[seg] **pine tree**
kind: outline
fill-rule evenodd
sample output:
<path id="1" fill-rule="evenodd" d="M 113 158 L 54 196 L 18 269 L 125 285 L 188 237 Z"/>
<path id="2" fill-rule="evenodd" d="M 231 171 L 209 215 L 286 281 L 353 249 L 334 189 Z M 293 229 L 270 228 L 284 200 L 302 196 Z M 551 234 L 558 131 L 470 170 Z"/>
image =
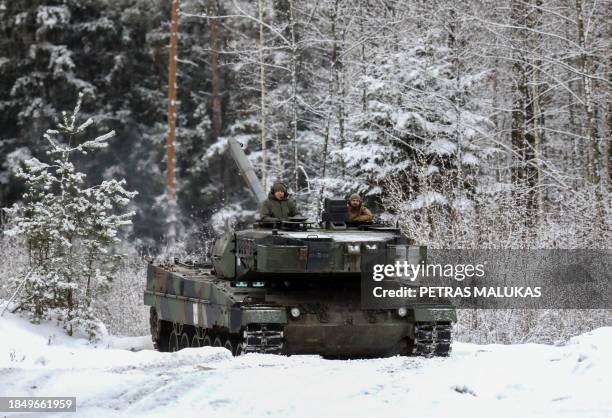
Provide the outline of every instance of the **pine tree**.
<path id="1" fill-rule="evenodd" d="M 118 231 L 131 223 L 134 212 L 126 212 L 125 208 L 136 194 L 125 189 L 125 180 L 108 180 L 93 186 L 86 186 L 86 175 L 78 171 L 75 165 L 76 157 L 108 147 L 108 138 L 114 137 L 114 130 L 93 140 L 77 141 L 80 136 L 94 121 L 90 118 L 80 125 L 76 125 L 82 96 L 81 94 L 73 113 L 63 113 L 63 121 L 56 130 L 47 130 L 43 136 L 49 147 L 47 153 L 52 161 L 49 165 L 35 158 L 27 160 L 24 168 L 17 175 L 25 182 L 24 204 L 16 204 L 8 211 L 14 218 L 14 227 L 8 231 L 8 235 L 21 235 L 27 242 L 31 272 L 27 277 L 19 296 L 20 309 L 29 313 L 32 320 L 36 322 L 48 317 L 52 309 L 71 336 L 76 328 L 86 330 L 92 338 L 96 335 L 98 321 L 92 309 L 92 301 L 103 293 L 111 283 L 113 270 L 121 256 L 113 252 L 113 245 L 119 241 Z"/>
<path id="2" fill-rule="evenodd" d="M 455 217 L 471 208 L 470 195 L 475 188 L 475 174 L 482 160 L 482 132 L 486 132 L 490 124 L 487 117 L 483 116 L 478 102 L 474 96 L 487 73 L 475 63 L 466 63 L 470 28 L 449 4 L 430 3 L 406 7 L 399 2 L 389 4 L 387 9 L 367 9 L 352 38 L 365 33 L 368 40 L 361 51 L 354 48 L 353 52 L 363 64 L 350 78 L 357 81 L 349 90 L 350 110 L 347 122 L 347 145 L 334 151 L 350 174 L 345 180 L 345 188 L 380 199 L 387 208 L 397 213 L 419 213 L 417 223 L 435 225 L 430 213 L 433 209 L 446 217 Z"/>

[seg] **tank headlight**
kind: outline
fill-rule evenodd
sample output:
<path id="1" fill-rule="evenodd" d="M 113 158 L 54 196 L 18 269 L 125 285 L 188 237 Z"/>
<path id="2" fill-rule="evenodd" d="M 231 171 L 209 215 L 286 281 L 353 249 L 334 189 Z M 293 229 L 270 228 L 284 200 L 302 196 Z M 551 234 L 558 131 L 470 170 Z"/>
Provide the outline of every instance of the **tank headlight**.
<path id="1" fill-rule="evenodd" d="M 299 309 L 297 307 L 293 307 L 292 309 L 291 307 L 290 313 L 293 318 L 297 318 L 299 317 L 301 313 Z"/>
<path id="2" fill-rule="evenodd" d="M 360 252 L 360 245 L 358 244 L 348 244 L 347 247 L 348 253 L 351 254 L 359 254 Z"/>
<path id="3" fill-rule="evenodd" d="M 405 307 L 402 307 L 398 308 L 397 312 L 400 317 L 405 317 L 407 314 L 407 308 Z"/>

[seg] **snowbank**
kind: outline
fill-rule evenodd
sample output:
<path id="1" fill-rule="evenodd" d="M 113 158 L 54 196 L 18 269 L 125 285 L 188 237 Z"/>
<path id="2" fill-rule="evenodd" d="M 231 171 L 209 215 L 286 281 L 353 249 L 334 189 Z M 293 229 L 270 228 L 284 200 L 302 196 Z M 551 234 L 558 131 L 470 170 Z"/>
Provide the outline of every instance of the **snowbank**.
<path id="1" fill-rule="evenodd" d="M 97 345 L 90 345 L 85 339 L 69 337 L 51 324 L 34 325 L 8 312 L 0 321 L 0 396 L 77 396 L 77 413 L 73 417 L 188 417 L 192 416 L 253 417 L 341 417 L 413 416 L 426 417 L 611 417 L 612 411 L 609 383 L 612 373 L 612 328 L 602 328 L 572 339 L 567 345 L 559 347 L 531 344 L 509 346 L 456 343 L 451 357 L 430 359 L 397 357 L 385 359 L 337 361 L 311 356 L 285 357 L 251 354 L 233 359 L 225 349 L 215 348 L 186 349 L 173 354 L 153 352 L 148 337 L 130 338 L 109 337 Z"/>

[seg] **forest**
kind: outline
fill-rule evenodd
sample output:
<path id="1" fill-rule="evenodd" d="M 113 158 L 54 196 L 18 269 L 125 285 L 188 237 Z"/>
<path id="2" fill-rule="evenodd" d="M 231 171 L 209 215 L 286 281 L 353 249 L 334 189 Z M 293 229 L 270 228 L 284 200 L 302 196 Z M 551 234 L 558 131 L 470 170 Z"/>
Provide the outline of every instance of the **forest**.
<path id="1" fill-rule="evenodd" d="M 138 192 L 128 206 L 135 213 L 122 243 L 134 253 L 156 256 L 167 247 L 169 222 L 175 224 L 182 252 L 203 255 L 211 238 L 226 229 L 253 222 L 257 208 L 227 151 L 228 137 L 242 142 L 266 189 L 276 180 L 285 181 L 302 212 L 317 220 L 324 198 L 360 194 L 379 219 L 395 224 L 416 241 L 435 248 L 556 249 L 607 249 L 612 237 L 612 2 L 592 0 L 416 0 L 181 0 L 178 27 L 176 102 L 168 102 L 168 69 L 172 2 L 163 0 L 0 0 L 0 207 L 7 208 L 22 201 L 26 189 L 18 174 L 29 158 L 50 162 L 42 134 L 62 122 L 62 111 L 71 111 L 81 95 L 80 118 L 92 121 L 92 136 L 116 132 L 95 158 L 76 157 L 75 166 L 92 183 L 125 179 L 125 189 Z M 609 324 L 610 311 L 579 312 L 570 315 L 526 312 L 507 334 L 490 337 L 502 341 L 556 339 L 568 329 Z M 176 218 L 168 216 L 166 149 L 169 105 L 176 106 Z M 487 340 L 487 326 L 517 317 L 510 313 L 464 312 L 462 328 L 476 330 Z M 140 284 L 119 281 L 118 292 L 137 295 Z M 13 239 L 4 237 L 1 247 L 5 255 L 14 249 Z M 3 266 L 3 278 L 17 266 Z M 125 260 L 127 272 L 139 263 Z M 10 215 L 2 214 L 2 223 L 10 225 Z M 132 333 L 133 324 L 116 329 Z M 555 329 L 560 318 L 568 322 Z"/>

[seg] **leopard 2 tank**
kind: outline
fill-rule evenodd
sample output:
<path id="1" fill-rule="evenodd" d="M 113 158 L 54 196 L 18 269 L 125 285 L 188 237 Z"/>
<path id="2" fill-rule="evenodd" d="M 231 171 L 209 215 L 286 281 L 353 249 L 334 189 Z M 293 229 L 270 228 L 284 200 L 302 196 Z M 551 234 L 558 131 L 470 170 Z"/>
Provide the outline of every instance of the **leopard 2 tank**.
<path id="1" fill-rule="evenodd" d="M 150 307 L 150 328 L 155 347 L 161 351 L 176 351 L 187 347 L 212 346 L 224 347 L 236 355 L 247 353 L 300 354 L 316 354 L 328 357 L 376 357 L 398 355 L 448 355 L 451 349 L 452 325 L 456 320 L 456 310 L 448 303 L 406 305 L 391 309 L 363 309 L 361 296 L 362 272 L 366 270 L 365 263 L 373 255 L 389 263 L 404 260 L 415 265 L 426 258 L 426 248 L 415 244 L 398 229 L 386 225 L 370 223 L 350 224 L 346 218 L 346 202 L 342 200 L 326 200 L 321 222 L 316 223 L 300 218 L 268 223 L 258 222 L 249 229 L 228 232 L 215 241 L 210 262 L 198 264 L 148 264 L 144 303 Z M 230 151 L 252 193 L 260 204 L 266 197 L 251 165 L 238 143 L 230 138 Z"/>

